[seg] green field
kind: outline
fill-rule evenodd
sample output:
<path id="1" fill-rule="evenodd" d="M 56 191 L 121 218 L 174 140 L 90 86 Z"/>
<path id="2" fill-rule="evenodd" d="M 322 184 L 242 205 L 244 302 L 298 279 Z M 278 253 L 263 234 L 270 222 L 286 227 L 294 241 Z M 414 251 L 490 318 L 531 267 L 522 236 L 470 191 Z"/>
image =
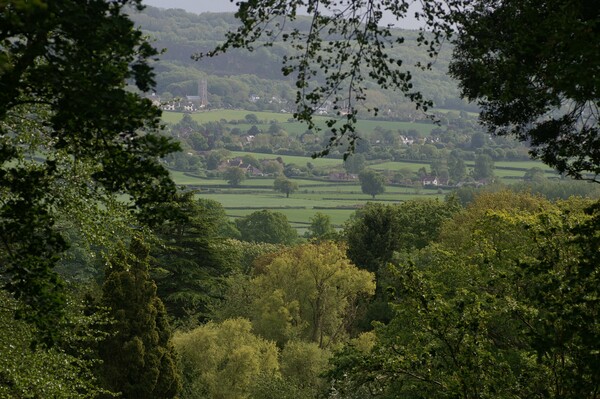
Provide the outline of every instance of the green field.
<path id="1" fill-rule="evenodd" d="M 301 233 L 305 231 L 312 216 L 319 212 L 324 213 L 330 216 L 334 225 L 340 227 L 356 209 L 371 201 L 386 203 L 397 203 L 403 201 L 420 198 L 443 198 L 444 193 L 440 193 L 436 190 L 429 190 L 391 186 L 386 187 L 386 192 L 378 196 L 374 200 L 368 195 L 362 193 L 358 182 L 340 183 L 302 179 L 292 179 L 299 185 L 299 189 L 288 198 L 272 189 L 274 179 L 256 178 L 245 179 L 239 187 L 230 187 L 226 181 L 218 179 L 204 179 L 190 176 L 178 171 L 171 171 L 173 178 L 178 185 L 191 186 L 197 190 L 197 197 L 211 199 L 221 203 L 231 218 L 243 217 L 257 210 L 268 209 L 284 213 L 288 218 L 293 226 Z"/>
<path id="2" fill-rule="evenodd" d="M 244 131 L 248 130 L 252 125 L 245 122 L 245 116 L 249 114 L 255 114 L 261 123 L 256 125 L 260 130 L 267 131 L 270 121 L 276 121 L 281 124 L 286 131 L 292 135 L 299 135 L 307 130 L 307 125 L 293 120 L 292 115 L 288 113 L 262 112 L 255 112 L 243 110 L 208 110 L 210 111 L 199 112 L 191 114 L 192 119 L 201 124 L 209 122 L 214 122 L 221 121 L 231 128 L 236 127 Z M 356 126 L 357 132 L 373 132 L 377 127 L 397 132 L 400 130 L 414 130 L 423 136 L 428 136 L 433 128 L 437 127 L 432 123 L 421 123 L 390 121 L 376 120 L 359 120 Z M 185 113 L 172 112 L 163 112 L 163 120 L 168 123 L 178 123 L 182 118 Z M 316 125 L 326 131 L 325 121 L 329 118 L 322 116 L 315 116 Z M 242 123 L 229 123 L 239 121 Z"/>

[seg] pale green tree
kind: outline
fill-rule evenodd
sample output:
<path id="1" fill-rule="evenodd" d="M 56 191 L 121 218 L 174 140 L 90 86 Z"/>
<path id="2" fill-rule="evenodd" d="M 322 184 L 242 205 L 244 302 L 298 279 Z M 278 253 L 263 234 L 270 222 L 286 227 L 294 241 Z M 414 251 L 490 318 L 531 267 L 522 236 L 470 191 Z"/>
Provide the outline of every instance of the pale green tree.
<path id="1" fill-rule="evenodd" d="M 256 297 L 252 304 L 254 314 L 252 320 L 256 332 L 269 339 L 275 339 L 281 346 L 291 339 L 300 339 L 316 343 L 323 349 L 346 339 L 349 325 L 356 316 L 357 299 L 371 296 L 375 290 L 374 275 L 355 266 L 346 257 L 344 248 L 332 242 L 324 242 L 316 244 L 307 244 L 291 248 L 276 255 L 262 273 L 251 280 Z"/>
<path id="2" fill-rule="evenodd" d="M 283 175 L 281 175 L 275 179 L 274 184 L 274 190 L 282 193 L 286 195 L 286 199 L 292 193 L 298 190 L 298 184 L 292 181 Z"/>
<path id="3" fill-rule="evenodd" d="M 326 379 L 322 378 L 323 373 L 329 368 L 329 358 L 332 356 L 330 351 L 319 347 L 317 343 L 312 342 L 294 341 L 289 341 L 282 350 L 280 364 L 282 377 L 303 391 L 311 393 L 310 397 L 316 397 L 327 388 L 327 383 Z"/>
<path id="4" fill-rule="evenodd" d="M 218 399 L 243 399 L 248 398 L 253 388 L 262 379 L 270 379 L 279 376 L 278 352 L 274 343 L 252 334 L 252 323 L 246 319 L 238 318 L 225 320 L 221 323 L 215 323 L 211 322 L 187 332 L 180 332 L 174 335 L 173 341 L 180 356 L 180 364 L 183 371 L 184 387 L 181 398 Z"/>

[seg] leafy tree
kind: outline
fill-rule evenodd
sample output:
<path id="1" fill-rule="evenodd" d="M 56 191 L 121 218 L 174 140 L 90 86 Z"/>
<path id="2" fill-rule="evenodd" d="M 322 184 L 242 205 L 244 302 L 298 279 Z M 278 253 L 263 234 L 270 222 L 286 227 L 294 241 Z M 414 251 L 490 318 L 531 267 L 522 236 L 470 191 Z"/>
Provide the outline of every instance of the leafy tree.
<path id="1" fill-rule="evenodd" d="M 314 239 L 320 240 L 329 239 L 333 239 L 337 236 L 337 232 L 331 223 L 331 218 L 329 215 L 319 212 L 318 212 L 310 218 L 310 225 L 308 228 L 308 237 Z"/>
<path id="2" fill-rule="evenodd" d="M 224 178 L 231 186 L 236 187 L 240 185 L 243 180 L 245 180 L 246 176 L 246 175 L 245 171 L 241 168 L 237 167 L 229 167 L 224 173 Z"/>
<path id="3" fill-rule="evenodd" d="M 348 245 L 348 255 L 354 264 L 360 267 L 376 273 L 383 267 L 392 260 L 394 252 L 407 252 L 413 249 L 423 248 L 437 239 L 443 222 L 452 217 L 455 212 L 459 210 L 459 206 L 453 201 L 443 202 L 435 200 L 415 200 L 396 205 L 387 205 L 370 203 L 354 214 L 345 226 L 344 231 Z"/>
<path id="4" fill-rule="evenodd" d="M 471 136 L 470 148 L 475 149 L 483 148 L 486 144 L 487 139 L 485 134 L 482 132 L 477 132 Z"/>
<path id="5" fill-rule="evenodd" d="M 494 177 L 494 161 L 489 155 L 485 154 L 481 154 L 476 157 L 473 172 L 473 179 L 488 179 Z"/>
<path id="6" fill-rule="evenodd" d="M 371 195 L 374 199 L 376 195 L 381 194 L 385 191 L 385 181 L 384 176 L 374 170 L 366 169 L 359 174 L 359 178 L 362 192 Z"/>
<path id="7" fill-rule="evenodd" d="M 259 123 L 259 120 L 256 114 L 249 114 L 245 115 L 245 120 L 247 123 L 255 125 Z"/>
<path id="8" fill-rule="evenodd" d="M 206 157 L 206 159 L 207 169 L 212 170 L 216 170 L 219 166 L 229 155 L 229 151 L 225 150 L 218 150 L 216 151 L 211 151 Z"/>
<path id="9" fill-rule="evenodd" d="M 349 156 L 344 160 L 344 169 L 349 173 L 358 174 L 363 171 L 366 165 L 366 161 L 364 155 L 360 153 L 356 153 Z"/>
<path id="10" fill-rule="evenodd" d="M 447 179 L 449 176 L 449 168 L 448 163 L 441 159 L 434 159 L 431 163 L 430 165 L 431 175 L 435 176 L 439 178 Z"/>
<path id="11" fill-rule="evenodd" d="M 245 241 L 278 244 L 292 244 L 297 238 L 297 232 L 289 223 L 287 218 L 283 213 L 266 210 L 262 210 L 254 212 L 247 216 L 236 221 L 237 226 L 241 234 L 241 239 Z"/>
<path id="12" fill-rule="evenodd" d="M 111 335 L 100 344 L 100 356 L 103 361 L 100 371 L 101 380 L 111 391 L 122 392 L 124 397 L 141 398 L 176 398 L 182 387 L 174 348 L 171 343 L 171 333 L 167 318 L 167 314 L 163 304 L 156 294 L 156 286 L 149 276 L 148 269 L 148 248 L 140 240 L 134 240 L 131 245 L 130 253 L 123 253 L 120 258 L 112 260 L 103 288 L 102 305 L 109 309 L 109 316 L 114 319 L 114 324 L 108 326 Z"/>
<path id="13" fill-rule="evenodd" d="M 597 303 L 590 300 L 598 290 L 594 273 L 583 272 L 589 263 L 586 251 L 596 246 L 596 221 L 583 213 L 586 203 L 578 200 L 556 205 L 528 195 L 504 192 L 479 198 L 475 204 L 455 216 L 444 229 L 448 232 L 436 243 L 414 253 L 396 266 L 394 289 L 394 317 L 390 323 L 375 330 L 377 342 L 367 353 L 350 348 L 335 359 L 337 366 L 333 376 L 343 382 L 340 389 L 369 392 L 369 387 L 376 388 L 383 397 L 446 397 L 469 398 L 489 396 L 516 397 L 593 397 L 600 381 L 597 364 L 597 332 L 593 329 L 599 314 Z M 560 295 L 555 293 L 561 287 L 578 287 Z"/>
<path id="14" fill-rule="evenodd" d="M 298 187 L 297 183 L 290 180 L 283 175 L 276 178 L 274 182 L 274 190 L 285 194 L 287 199 L 291 193 L 297 191 Z"/>
<path id="15" fill-rule="evenodd" d="M 248 398 L 254 386 L 265 379 L 269 380 L 278 375 L 279 367 L 276 346 L 272 341 L 268 341 L 253 334 L 251 323 L 245 319 L 237 318 L 226 320 L 221 323 L 209 323 L 188 332 L 180 332 L 175 335 L 173 340 L 179 354 L 181 367 L 183 371 L 184 384 L 183 397 L 188 398 L 207 398 L 239 399 Z"/>
<path id="16" fill-rule="evenodd" d="M 199 123 L 192 119 L 191 114 L 185 113 L 180 121 L 175 124 L 171 126 L 171 134 L 177 138 L 186 140 L 196 133 L 200 133 L 201 128 Z"/>
<path id="17" fill-rule="evenodd" d="M 465 163 L 464 163 L 463 159 L 451 153 L 448 159 L 448 170 L 449 178 L 455 183 L 463 181 L 467 174 L 466 169 Z"/>
<path id="18" fill-rule="evenodd" d="M 309 397 L 314 398 L 325 392 L 328 387 L 327 381 L 321 376 L 329 367 L 330 351 L 320 348 L 318 344 L 313 342 L 289 341 L 285 346 L 281 352 L 280 368 L 283 378 L 298 388 Z"/>
<path id="19" fill-rule="evenodd" d="M 110 392 L 102 388 L 93 371 L 99 366 L 99 361 L 93 350 L 97 342 L 103 340 L 105 336 L 97 327 L 107 323 L 103 315 L 83 316 L 83 311 L 73 298 L 69 298 L 66 308 L 69 320 L 66 327 L 69 331 L 58 339 L 54 347 L 49 349 L 32 348 L 31 343 L 35 338 L 36 333 L 32 325 L 21 320 L 14 320 L 14 314 L 19 305 L 8 293 L 0 290 L 0 365 L 0 398 L 52 398 L 63 399 L 92 398 L 104 394 L 108 396 Z"/>
<path id="20" fill-rule="evenodd" d="M 598 95 L 599 83 L 593 70 L 600 62 L 600 54 L 596 46 L 587 44 L 598 42 L 600 20 L 595 4 L 586 0 L 572 0 L 565 3 L 558 0 L 546 0 L 534 4 L 526 1 L 507 2 L 477 1 L 477 6 L 467 8 L 457 15 L 458 24 L 454 59 L 450 66 L 450 73 L 459 80 L 462 94 L 470 100 L 478 102 L 482 109 L 480 117 L 491 133 L 502 135 L 511 134 L 532 144 L 531 153 L 559 171 L 580 178 L 587 170 L 597 175 L 600 170 L 599 156 Z M 581 43 L 577 47 L 571 43 Z"/>
<path id="21" fill-rule="evenodd" d="M 323 349 L 346 339 L 349 325 L 356 316 L 355 306 L 360 297 L 372 295 L 375 289 L 374 276 L 368 272 L 357 268 L 346 258 L 343 248 L 332 242 L 323 242 L 316 244 L 307 244 L 294 247 L 274 255 L 266 266 L 263 272 L 251 280 L 253 296 L 251 303 L 251 319 L 256 332 L 266 338 L 274 340 L 283 347 L 289 339 L 297 339 L 316 343 Z"/>
<path id="22" fill-rule="evenodd" d="M 344 231 L 348 245 L 347 254 L 355 265 L 377 274 L 377 291 L 375 300 L 370 304 L 366 312 L 357 322 L 357 328 L 364 330 L 370 330 L 372 320 L 383 321 L 389 321 L 391 314 L 388 304 L 389 300 L 387 289 L 389 282 L 388 264 L 394 260 L 399 254 L 403 255 L 415 249 L 420 249 L 437 240 L 444 222 L 451 218 L 453 214 L 459 210 L 459 206 L 452 200 L 444 203 L 434 200 L 410 201 L 397 205 L 368 204 L 360 210 L 347 222 Z"/>
<path id="23" fill-rule="evenodd" d="M 153 86 L 153 75 L 147 60 L 157 54 L 124 12 L 125 6 L 142 7 L 137 0 L 113 2 L 97 0 L 84 3 L 66 0 L 53 2 L 12 2 L 2 6 L 0 40 L 4 43 L 0 63 L 0 190 L 3 194 L 0 204 L 0 236 L 4 246 L 1 252 L 3 286 L 23 303 L 18 316 L 35 321 L 46 343 L 53 342 L 54 328 L 60 324 L 61 308 L 65 301 L 60 280 L 53 270 L 58 258 L 68 245 L 54 225 L 60 207 L 51 187 L 63 178 L 64 171 L 86 164 L 93 170 L 86 181 L 80 185 L 80 196 L 91 198 L 96 192 L 106 199 L 117 193 L 131 197 L 130 207 L 144 222 L 154 222 L 166 216 L 161 203 L 175 193 L 175 186 L 158 158 L 178 149 L 177 145 L 155 133 L 160 123 L 160 110 L 124 85 L 127 81 L 138 90 L 147 91 Z M 41 153 L 45 160 L 30 161 Z"/>
<path id="24" fill-rule="evenodd" d="M 275 175 L 273 176 L 278 176 L 282 174 L 284 170 L 283 164 L 275 160 L 270 160 L 272 161 L 267 161 L 262 164 L 262 171 L 266 174 Z"/>
<path id="25" fill-rule="evenodd" d="M 281 245 L 276 244 L 253 242 L 242 241 L 235 239 L 227 239 L 214 244 L 216 245 L 223 254 L 225 261 L 231 269 L 235 270 L 243 274 L 251 275 L 252 269 L 252 265 L 255 260 L 265 254 L 276 252 L 281 249 Z"/>
<path id="26" fill-rule="evenodd" d="M 535 183 L 539 183 L 543 182 L 546 178 L 545 178 L 543 169 L 542 169 L 538 167 L 533 167 L 526 171 L 526 172 L 523 177 L 524 181 L 529 181 Z"/>

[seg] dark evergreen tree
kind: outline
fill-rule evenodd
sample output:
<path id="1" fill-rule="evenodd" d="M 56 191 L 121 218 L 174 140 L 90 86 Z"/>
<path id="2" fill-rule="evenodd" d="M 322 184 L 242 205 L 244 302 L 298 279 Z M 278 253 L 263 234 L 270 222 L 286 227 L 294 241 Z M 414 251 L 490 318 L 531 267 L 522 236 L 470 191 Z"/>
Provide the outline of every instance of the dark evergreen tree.
<path id="1" fill-rule="evenodd" d="M 103 363 L 99 371 L 101 380 L 107 389 L 122 393 L 123 398 L 165 399 L 176 397 L 181 389 L 180 375 L 176 365 L 176 355 L 170 340 L 171 334 L 164 305 L 156 293 L 156 286 L 149 276 L 148 269 L 148 247 L 138 239 L 134 239 L 128 252 L 122 253 L 120 257 L 111 262 L 103 288 L 102 304 L 109 309 L 109 314 L 115 322 L 108 325 L 111 335 L 100 344 L 99 353 Z"/>
<path id="2" fill-rule="evenodd" d="M 177 322 L 196 324 L 206 316 L 213 300 L 221 296 L 223 287 L 220 278 L 227 274 L 227 268 L 224 259 L 223 250 L 213 244 L 227 237 L 237 237 L 239 233 L 233 224 L 228 221 L 222 206 L 217 202 L 209 200 L 194 200 L 192 192 L 178 195 L 174 203 L 179 212 L 179 218 L 163 225 L 159 230 L 159 234 L 163 241 L 163 246 L 155 251 L 156 266 L 153 271 L 158 287 L 159 296 L 164 300 L 170 316 L 174 317 Z"/>

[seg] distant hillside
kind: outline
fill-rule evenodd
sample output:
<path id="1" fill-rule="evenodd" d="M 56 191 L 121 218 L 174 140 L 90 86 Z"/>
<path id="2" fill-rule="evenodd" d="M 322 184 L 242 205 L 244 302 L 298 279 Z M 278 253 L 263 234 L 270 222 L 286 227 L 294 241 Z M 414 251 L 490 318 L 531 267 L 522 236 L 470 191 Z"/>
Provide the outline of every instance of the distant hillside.
<path id="1" fill-rule="evenodd" d="M 207 79 L 209 100 L 213 107 L 227 107 L 278 111 L 282 103 L 289 102 L 294 98 L 293 82 L 281 74 L 281 59 L 289 50 L 286 44 L 279 42 L 270 47 L 259 47 L 253 52 L 236 50 L 212 59 L 205 59 L 198 62 L 191 59 L 191 54 L 210 50 L 223 39 L 226 32 L 235 29 L 236 21 L 232 13 L 207 13 L 198 15 L 179 10 L 164 10 L 148 6 L 142 13 L 132 13 L 132 18 L 139 27 L 153 39 L 156 47 L 167 50 L 156 65 L 158 94 L 170 96 L 183 96 L 198 93 L 198 80 Z M 452 109 L 473 111 L 475 107 L 466 104 L 459 99 L 457 86 L 446 74 L 451 52 L 449 46 L 442 49 L 431 70 L 423 72 L 413 67 L 414 85 L 439 107 Z M 405 45 L 395 50 L 408 66 L 420 61 L 428 61 L 424 49 L 417 46 L 415 31 L 398 30 L 397 34 L 405 37 Z M 371 105 L 390 110 L 397 108 L 405 101 L 398 93 L 381 91 L 374 85 L 370 91 Z M 308 17 L 300 17 L 292 26 L 306 29 L 311 21 Z M 275 105 L 272 100 L 274 96 L 277 100 Z"/>

